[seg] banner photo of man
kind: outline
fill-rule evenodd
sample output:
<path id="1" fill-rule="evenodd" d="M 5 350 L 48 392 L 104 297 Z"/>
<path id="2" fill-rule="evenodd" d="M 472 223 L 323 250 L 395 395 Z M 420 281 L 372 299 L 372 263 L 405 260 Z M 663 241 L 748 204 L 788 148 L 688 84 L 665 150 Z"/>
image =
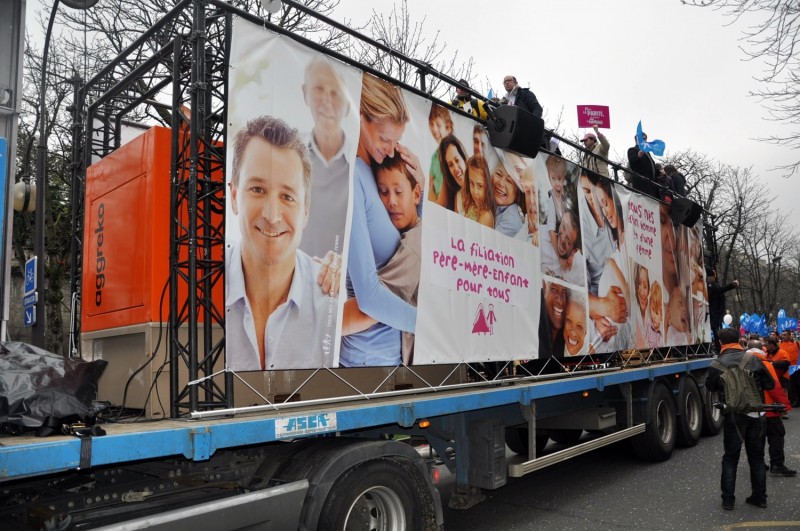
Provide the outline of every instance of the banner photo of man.
<path id="1" fill-rule="evenodd" d="M 237 20 L 230 61 L 229 136 L 227 151 L 229 189 L 226 216 L 226 367 L 239 371 L 333 367 L 337 365 L 339 328 L 343 297 L 338 296 L 344 281 L 340 272 L 346 261 L 347 225 L 352 176 L 359 125 L 353 102 L 360 98 L 360 72 L 245 21 Z"/>

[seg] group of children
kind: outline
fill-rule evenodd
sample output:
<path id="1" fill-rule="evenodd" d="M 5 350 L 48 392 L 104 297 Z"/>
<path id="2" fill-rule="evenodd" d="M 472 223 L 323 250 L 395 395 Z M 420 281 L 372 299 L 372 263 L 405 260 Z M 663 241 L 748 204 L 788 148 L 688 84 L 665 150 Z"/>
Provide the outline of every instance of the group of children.
<path id="1" fill-rule="evenodd" d="M 486 148 L 488 143 L 485 132 L 480 124 L 475 124 L 473 131 L 473 155 L 469 158 L 462 143 L 453 133 L 454 127 L 450 112 L 443 107 L 433 103 L 429 116 L 429 126 L 431 134 L 439 147 L 432 155 L 430 169 L 430 182 L 428 199 L 440 205 L 488 227 L 494 228 L 495 207 Z"/>

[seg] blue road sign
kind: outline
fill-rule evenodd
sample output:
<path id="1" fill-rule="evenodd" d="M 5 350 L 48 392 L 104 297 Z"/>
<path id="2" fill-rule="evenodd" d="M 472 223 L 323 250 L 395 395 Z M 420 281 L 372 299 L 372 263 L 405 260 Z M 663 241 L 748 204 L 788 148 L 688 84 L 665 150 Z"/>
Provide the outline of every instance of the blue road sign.
<path id="1" fill-rule="evenodd" d="M 30 327 L 36 324 L 36 306 L 31 306 L 24 309 L 24 327 Z"/>
<path id="2" fill-rule="evenodd" d="M 38 301 L 38 292 L 34 292 L 32 293 L 24 296 L 22 301 L 24 307 L 29 307 L 35 305 Z"/>
<path id="3" fill-rule="evenodd" d="M 34 256 L 26 261 L 25 266 L 25 273 L 24 294 L 28 295 L 37 290 L 37 257 Z"/>

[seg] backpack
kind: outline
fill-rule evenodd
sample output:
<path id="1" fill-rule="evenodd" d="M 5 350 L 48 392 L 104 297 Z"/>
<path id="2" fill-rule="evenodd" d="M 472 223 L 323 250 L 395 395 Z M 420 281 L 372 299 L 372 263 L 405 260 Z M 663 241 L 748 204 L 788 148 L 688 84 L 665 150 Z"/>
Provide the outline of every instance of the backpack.
<path id="1" fill-rule="evenodd" d="M 753 371 L 745 368 L 754 355 L 750 353 L 745 353 L 740 362 L 736 365 L 726 367 L 715 359 L 711 365 L 722 372 L 720 378 L 722 385 L 726 413 L 736 413 L 745 414 L 751 412 L 763 410 L 763 404 L 762 395 L 756 383 Z"/>

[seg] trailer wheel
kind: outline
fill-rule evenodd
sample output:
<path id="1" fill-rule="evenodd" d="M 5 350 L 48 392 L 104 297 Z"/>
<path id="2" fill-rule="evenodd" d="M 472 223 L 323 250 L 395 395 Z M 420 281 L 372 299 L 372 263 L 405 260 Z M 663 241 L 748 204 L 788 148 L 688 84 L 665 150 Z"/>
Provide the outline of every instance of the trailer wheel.
<path id="1" fill-rule="evenodd" d="M 424 495 L 425 490 L 418 485 L 411 467 L 404 467 L 396 461 L 387 459 L 379 459 L 365 462 L 346 471 L 333 485 L 321 511 L 318 526 L 320 530 L 352 531 L 382 529 L 381 530 L 429 529 L 431 521 L 435 522 L 435 518 L 432 500 Z"/>
<path id="2" fill-rule="evenodd" d="M 647 406 L 648 410 L 648 421 L 645 432 L 636 436 L 631 439 L 634 452 L 639 458 L 650 461 L 663 461 L 669 459 L 676 443 L 676 422 L 675 403 L 671 390 L 662 383 L 655 383 Z"/>
<path id="3" fill-rule="evenodd" d="M 678 424 L 677 441 L 679 445 L 686 447 L 691 447 L 697 444 L 702 433 L 703 421 L 703 402 L 697 385 L 691 377 L 684 377 L 680 383 L 678 397 Z"/>
<path id="4" fill-rule="evenodd" d="M 529 451 L 527 426 L 521 427 L 513 426 L 505 428 L 506 443 L 510 450 L 515 453 L 521 455 L 528 455 Z M 548 435 L 537 434 L 536 439 L 536 455 L 539 456 L 546 446 L 549 440 Z"/>
<path id="5" fill-rule="evenodd" d="M 721 409 L 714 407 L 714 403 L 719 401 L 719 394 L 717 391 L 713 392 L 704 387 L 703 394 L 703 422 L 702 431 L 703 435 L 712 436 L 717 435 L 723 426 L 724 419 Z"/>
<path id="6" fill-rule="evenodd" d="M 558 443 L 566 445 L 572 445 L 577 443 L 583 433 L 583 429 L 561 429 L 555 430 L 556 429 L 549 431 L 549 438 Z"/>

